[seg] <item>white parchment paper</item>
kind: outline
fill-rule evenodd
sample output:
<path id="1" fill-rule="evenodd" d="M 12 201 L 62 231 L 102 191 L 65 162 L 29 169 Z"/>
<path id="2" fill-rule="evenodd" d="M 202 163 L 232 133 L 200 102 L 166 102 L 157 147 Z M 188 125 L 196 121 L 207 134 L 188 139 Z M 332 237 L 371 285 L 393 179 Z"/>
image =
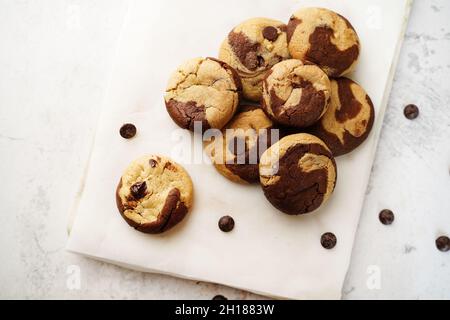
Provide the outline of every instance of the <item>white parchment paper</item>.
<path id="1" fill-rule="evenodd" d="M 284 0 L 243 1 L 239 0 L 215 1 L 202 0 L 188 1 L 162 0 L 158 1 L 132 1 L 121 37 L 113 74 L 99 123 L 83 189 L 76 210 L 77 214 L 66 249 L 70 251 L 138 270 L 163 273 L 185 278 L 219 283 L 275 297 L 303 299 L 340 299 L 342 286 L 349 263 L 355 234 L 391 83 L 396 60 L 411 4 L 409 0 L 300 1 Z M 362 44 L 361 59 L 356 72 L 351 77 L 361 84 L 372 98 L 376 111 L 376 119 L 373 131 L 367 141 L 355 152 L 337 159 L 338 169 L 338 182 L 333 197 L 318 212 L 303 216 L 289 216 L 276 211 L 265 198 L 259 186 L 242 186 L 226 180 L 209 164 L 197 164 L 180 151 L 192 136 L 186 132 L 182 135 L 165 111 L 163 100 L 164 88 L 171 73 L 183 61 L 196 56 L 216 56 L 221 42 L 234 25 L 248 18 L 260 16 L 287 21 L 292 13 L 302 6 L 322 6 L 335 10 L 349 19 L 359 33 Z M 129 162 L 141 155 L 156 153 L 171 156 L 188 170 L 195 187 L 194 207 L 185 220 L 173 230 L 161 235 L 148 235 L 140 233 L 129 227 L 118 213 L 115 202 L 115 189 L 122 172 Z M 226 214 L 232 215 L 236 222 L 235 230 L 224 234 L 217 227 L 218 218 Z M 134 139 L 124 140 L 118 133 L 120 126 L 127 122 L 135 123 L 139 132 Z M 334 250 L 322 249 L 319 237 L 325 232 L 333 232 L 339 240 Z"/>

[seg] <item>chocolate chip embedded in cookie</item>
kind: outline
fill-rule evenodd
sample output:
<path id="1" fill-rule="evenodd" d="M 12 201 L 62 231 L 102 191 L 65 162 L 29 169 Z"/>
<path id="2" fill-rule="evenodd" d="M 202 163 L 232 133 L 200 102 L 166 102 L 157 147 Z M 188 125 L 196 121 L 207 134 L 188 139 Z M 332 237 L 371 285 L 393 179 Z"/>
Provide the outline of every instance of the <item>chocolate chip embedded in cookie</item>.
<path id="1" fill-rule="evenodd" d="M 285 59 L 289 58 L 289 54 L 287 44 L 286 25 L 280 21 L 264 18 L 254 18 L 245 21 L 234 28 L 223 42 L 219 52 L 219 58 L 234 67 L 242 80 L 243 86 L 243 94 L 245 98 L 254 101 L 259 101 L 261 97 L 261 83 L 267 70 L 277 63 Z"/>
<path id="2" fill-rule="evenodd" d="M 193 131 L 195 122 L 201 123 L 203 131 L 212 128 L 216 128 L 221 129 L 233 116 L 237 108 L 239 101 L 239 96 L 242 89 L 240 79 L 234 69 L 227 64 L 214 58 L 197 58 L 187 61 L 174 72 L 169 81 L 166 89 L 165 100 L 166 107 L 168 112 L 171 117 L 179 126 Z"/>
<path id="3" fill-rule="evenodd" d="M 272 134 L 273 123 L 266 115 L 263 110 L 256 106 L 241 106 L 240 110 L 230 122 L 222 131 L 222 136 L 214 137 L 213 141 L 206 144 L 205 148 L 206 152 L 211 158 L 212 162 L 219 173 L 232 181 L 242 183 L 253 183 L 259 181 L 259 177 L 258 166 L 260 155 L 272 144 L 272 140 L 279 140 L 276 136 Z"/>
<path id="4" fill-rule="evenodd" d="M 192 204 L 193 192 L 193 187 L 191 179 L 187 173 L 182 167 L 166 157 L 153 155 L 151 156 L 144 156 L 132 162 L 125 171 L 122 176 L 116 191 L 116 201 L 119 211 L 128 224 L 138 230 L 145 233 L 161 233 L 168 230 L 180 222 L 188 212 Z"/>
<path id="5" fill-rule="evenodd" d="M 317 136 L 325 142 L 331 150 L 334 156 L 339 156 L 350 152 L 363 143 L 368 136 L 372 128 L 374 120 L 374 108 L 371 100 L 362 87 L 350 79 L 344 78 L 339 78 L 331 81 L 331 99 L 327 111 L 317 124 L 307 130 Z"/>
<path id="6" fill-rule="evenodd" d="M 276 208 L 289 215 L 296 215 L 309 213 L 315 210 L 328 200 L 334 190 L 337 176 L 336 164 L 331 152 L 322 140 L 316 137 L 308 134 L 301 133 L 285 137 L 270 147 L 261 157 L 259 170 L 260 174 L 260 180 L 265 196 Z"/>
<path id="7" fill-rule="evenodd" d="M 315 65 L 302 63 L 300 60 L 290 59 L 277 64 L 268 72 L 263 84 L 263 91 L 262 106 L 271 117 L 277 122 L 284 125 L 303 128 L 311 125 L 318 121 L 325 112 L 329 101 L 330 93 L 330 82 L 328 77 L 320 68 Z"/>
<path id="8" fill-rule="evenodd" d="M 359 38 L 355 30 L 348 20 L 336 13 L 327 9 L 319 8 L 303 8 L 292 15 L 287 26 L 287 32 L 289 45 L 289 50 L 292 57 L 304 61 L 308 61 L 318 65 L 331 77 L 338 77 L 353 71 L 357 63 L 360 50 L 360 43 Z"/>

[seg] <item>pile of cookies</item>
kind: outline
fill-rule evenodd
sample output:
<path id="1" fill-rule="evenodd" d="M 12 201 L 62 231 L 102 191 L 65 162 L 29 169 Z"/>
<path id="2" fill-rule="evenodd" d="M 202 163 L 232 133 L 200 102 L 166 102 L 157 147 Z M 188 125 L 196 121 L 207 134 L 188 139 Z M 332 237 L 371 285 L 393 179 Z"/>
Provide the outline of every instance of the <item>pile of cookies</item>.
<path id="1" fill-rule="evenodd" d="M 303 8 L 292 15 L 288 23 L 265 18 L 250 19 L 233 28 L 221 45 L 218 58 L 197 58 L 186 61 L 170 76 L 165 95 L 166 110 L 178 126 L 196 132 L 205 133 L 210 129 L 221 130 L 221 134 L 205 142 L 205 147 L 219 173 L 232 181 L 240 183 L 260 183 L 266 197 L 271 204 L 286 214 L 295 215 L 312 212 L 322 205 L 332 194 L 336 183 L 337 171 L 334 157 L 346 154 L 358 147 L 369 136 L 374 120 L 374 110 L 372 102 L 362 87 L 344 76 L 356 68 L 360 51 L 359 37 L 348 20 L 335 12 L 322 8 Z M 183 168 L 169 159 L 161 156 L 147 156 L 137 160 L 128 167 L 119 184 L 116 195 L 119 211 L 130 225 L 143 232 L 158 233 L 170 229 L 186 215 L 191 205 L 193 189 L 191 180 Z"/>

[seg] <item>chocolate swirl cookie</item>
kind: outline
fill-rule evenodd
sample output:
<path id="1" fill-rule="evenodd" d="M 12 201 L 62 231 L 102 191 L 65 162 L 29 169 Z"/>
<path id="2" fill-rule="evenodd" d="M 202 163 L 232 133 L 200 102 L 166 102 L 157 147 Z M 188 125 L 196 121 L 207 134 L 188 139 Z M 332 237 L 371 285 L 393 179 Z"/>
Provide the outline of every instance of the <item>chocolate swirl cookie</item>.
<path id="1" fill-rule="evenodd" d="M 243 86 L 243 96 L 247 99 L 254 101 L 259 101 L 261 97 L 261 83 L 267 70 L 277 63 L 285 59 L 289 58 L 289 54 L 287 44 L 286 25 L 280 21 L 263 18 L 254 18 L 243 22 L 234 28 L 223 42 L 219 52 L 219 58 L 235 68 L 242 80 Z"/>
<path id="2" fill-rule="evenodd" d="M 330 95 L 330 82 L 328 77 L 318 66 L 307 63 L 303 64 L 300 60 L 290 59 L 277 64 L 268 72 L 263 84 L 263 90 L 262 107 L 266 110 L 267 114 L 277 122 L 283 125 L 302 128 L 307 127 L 315 123 L 326 111 Z"/>
<path id="3" fill-rule="evenodd" d="M 177 69 L 171 77 L 168 83 L 165 96 L 165 102 L 167 110 L 172 119 L 181 127 L 194 131 L 194 123 L 202 124 L 202 131 L 213 128 L 221 129 L 233 116 L 237 108 L 239 101 L 239 96 L 242 89 L 240 79 L 235 70 L 225 63 L 213 58 L 195 58 L 186 62 Z"/>
<path id="4" fill-rule="evenodd" d="M 121 178 L 116 191 L 116 202 L 120 213 L 129 225 L 142 232 L 155 234 L 165 232 L 180 222 L 188 212 L 192 204 L 193 192 L 193 187 L 191 179 L 187 173 L 182 167 L 166 157 L 153 155 L 154 156 L 144 156 L 132 162 L 125 171 Z"/>
<path id="5" fill-rule="evenodd" d="M 216 138 L 211 142 L 207 144 L 205 148 L 218 172 L 230 180 L 239 183 L 253 183 L 259 181 L 259 172 L 258 167 L 260 155 L 272 144 L 273 140 L 278 140 L 276 136 L 271 130 L 273 126 L 273 122 L 267 117 L 263 110 L 256 106 L 241 106 L 240 110 L 226 127 L 222 131 L 222 136 Z"/>
<path id="6" fill-rule="evenodd" d="M 318 65 L 331 77 L 338 77 L 353 71 L 356 65 L 360 51 L 360 43 L 359 38 L 355 30 L 348 20 L 336 13 L 327 9 L 321 8 L 305 8 L 298 11 L 292 15 L 287 26 L 287 32 L 289 45 L 289 51 L 293 58 L 311 62 Z"/>
<path id="7" fill-rule="evenodd" d="M 365 141 L 371 131 L 374 121 L 374 108 L 371 100 L 362 87 L 353 81 L 347 78 L 339 78 L 331 81 L 331 99 L 327 111 L 317 124 L 307 131 L 317 136 L 325 142 L 331 150 L 335 157 L 351 152 Z"/>
<path id="8" fill-rule="evenodd" d="M 296 215 L 309 213 L 320 207 L 331 195 L 335 187 L 337 173 L 336 164 L 331 152 L 325 144 L 317 137 L 307 134 L 302 133 L 288 136 L 271 146 L 261 157 L 259 170 L 260 172 L 260 180 L 265 196 L 276 208 L 289 215 Z"/>

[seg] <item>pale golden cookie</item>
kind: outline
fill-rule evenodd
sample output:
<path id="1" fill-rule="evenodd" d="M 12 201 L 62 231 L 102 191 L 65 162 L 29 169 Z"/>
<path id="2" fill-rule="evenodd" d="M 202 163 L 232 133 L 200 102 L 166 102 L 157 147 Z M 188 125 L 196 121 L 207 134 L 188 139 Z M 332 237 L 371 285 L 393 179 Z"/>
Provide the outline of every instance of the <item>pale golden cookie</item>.
<path id="1" fill-rule="evenodd" d="M 192 182 L 188 174 L 182 167 L 166 157 L 154 155 L 140 157 L 132 162 L 126 169 L 121 178 L 116 191 L 116 200 L 119 211 L 128 224 L 138 230 L 145 233 L 161 233 L 171 228 L 180 222 L 188 212 L 192 205 L 193 193 L 193 187 Z"/>
<path id="2" fill-rule="evenodd" d="M 337 176 L 336 164 L 332 154 L 323 141 L 313 135 L 301 133 L 292 135 L 285 137 L 270 147 L 262 156 L 260 160 L 260 181 L 266 198 L 277 208 L 287 214 L 292 215 L 306 214 L 315 210 L 328 200 L 334 190 Z"/>
<path id="3" fill-rule="evenodd" d="M 217 170 L 224 176 L 232 181 L 240 183 L 253 183 L 259 181 L 258 165 L 260 156 L 271 144 L 273 139 L 278 139 L 272 132 L 273 123 L 266 115 L 263 110 L 256 106 L 241 106 L 240 110 L 230 122 L 222 131 L 222 136 L 216 138 L 211 142 L 207 144 L 205 148 Z"/>
<path id="4" fill-rule="evenodd" d="M 254 18 L 245 21 L 234 28 L 223 42 L 219 52 L 219 58 L 233 67 L 241 78 L 243 86 L 243 96 L 247 99 L 254 101 L 259 101 L 261 97 L 261 83 L 267 70 L 277 63 L 285 59 L 289 58 L 289 54 L 287 44 L 286 25 L 280 21 L 264 18 Z"/>
<path id="5" fill-rule="evenodd" d="M 288 44 L 290 53 L 293 58 L 299 59 L 305 62 L 307 61 L 318 65 L 331 77 L 338 77 L 353 71 L 357 63 L 360 51 L 360 43 L 359 38 L 355 30 L 348 20 L 336 13 L 330 10 L 322 8 L 303 8 L 292 15 L 287 26 Z"/>
<path id="6" fill-rule="evenodd" d="M 263 93 L 262 106 L 269 116 L 279 123 L 288 126 L 302 128 L 307 127 L 318 121 L 325 112 L 329 101 L 330 93 L 330 82 L 327 76 L 318 66 L 307 63 L 305 64 L 299 60 L 293 59 L 288 59 L 277 64 L 268 72 L 263 84 Z"/>
<path id="7" fill-rule="evenodd" d="M 373 104 L 370 98 L 362 87 L 350 79 L 344 78 L 339 78 L 331 81 L 331 100 L 327 111 L 317 124 L 312 127 L 308 131 L 322 139 L 329 147 L 335 157 L 351 152 L 365 141 L 371 131 L 375 117 Z"/>
<path id="8" fill-rule="evenodd" d="M 221 129 L 233 116 L 238 106 L 241 89 L 241 83 L 239 77 L 233 68 L 223 62 L 213 58 L 196 58 L 188 61 L 181 65 L 173 74 L 168 83 L 165 96 L 165 102 L 167 110 L 172 119 L 181 127 L 194 131 L 194 123 L 202 124 L 202 131 L 212 128 Z"/>

